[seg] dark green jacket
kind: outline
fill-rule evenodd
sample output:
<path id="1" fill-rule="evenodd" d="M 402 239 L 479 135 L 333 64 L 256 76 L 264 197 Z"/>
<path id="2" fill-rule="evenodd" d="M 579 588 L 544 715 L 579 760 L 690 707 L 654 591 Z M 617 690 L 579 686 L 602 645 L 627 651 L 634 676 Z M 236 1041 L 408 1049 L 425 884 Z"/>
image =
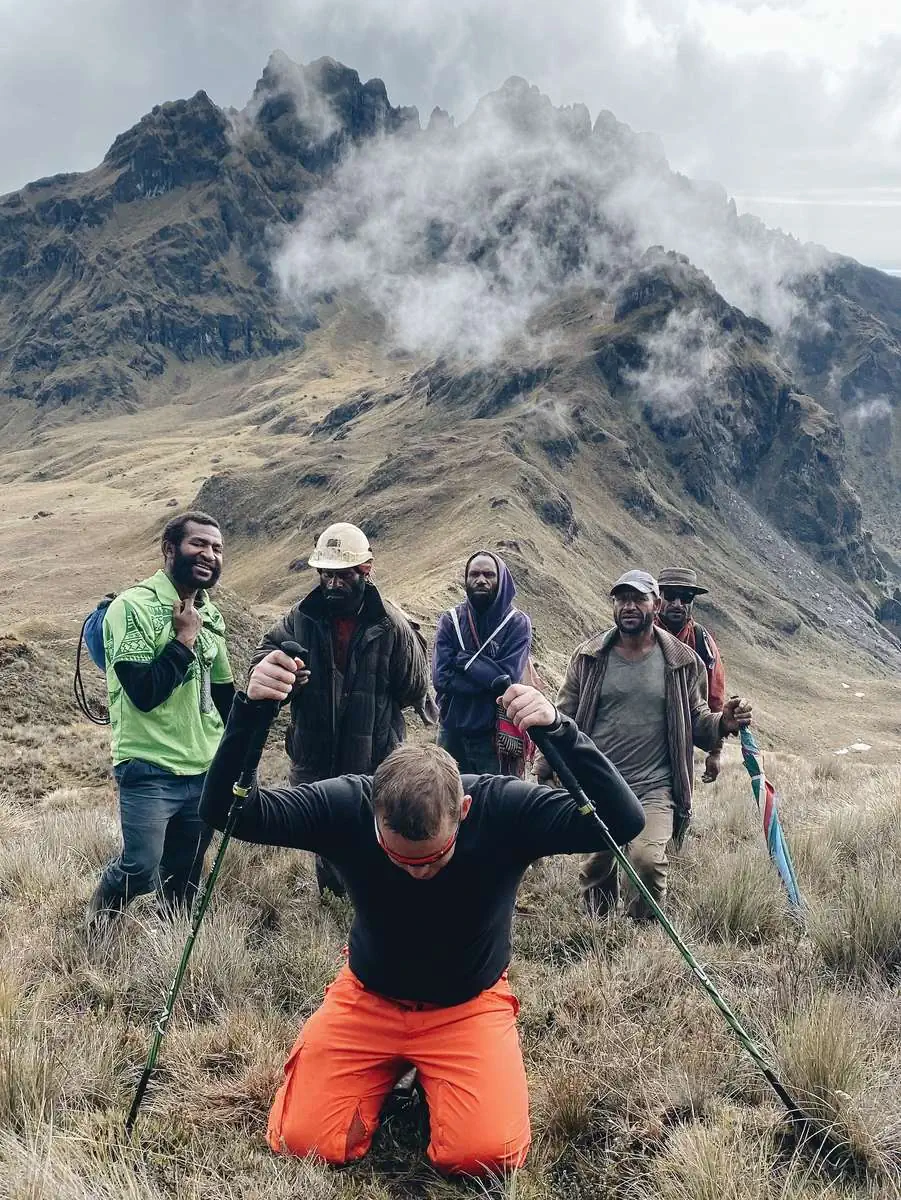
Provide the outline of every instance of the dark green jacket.
<path id="1" fill-rule="evenodd" d="M 335 666 L 330 621 L 319 587 L 294 606 L 265 636 L 252 657 L 252 666 L 287 640 L 294 640 L 309 650 L 306 663 L 311 672 L 309 684 L 295 690 L 291 700 L 291 721 L 286 737 L 286 750 L 292 762 L 292 782 L 310 782 L 343 774 L 370 774 L 405 738 L 404 707 L 421 708 L 428 703 L 429 667 L 427 658 L 405 616 L 395 607 L 382 599 L 376 587 L 368 583 L 357 629 L 350 643 L 343 686 Z"/>

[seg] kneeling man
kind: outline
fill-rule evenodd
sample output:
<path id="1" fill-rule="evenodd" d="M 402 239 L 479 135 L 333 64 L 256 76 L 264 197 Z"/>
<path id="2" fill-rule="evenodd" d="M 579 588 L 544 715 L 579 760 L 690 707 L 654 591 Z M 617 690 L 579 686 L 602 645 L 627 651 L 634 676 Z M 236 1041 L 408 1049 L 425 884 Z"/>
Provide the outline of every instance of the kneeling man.
<path id="1" fill-rule="evenodd" d="M 234 836 L 248 841 L 316 851 L 338 866 L 354 908 L 348 961 L 328 990 L 323 1004 L 306 1022 L 290 1055 L 269 1117 L 268 1140 L 275 1151 L 342 1163 L 362 1157 L 369 1149 L 383 1103 L 398 1077 L 416 1067 L 430 1110 L 429 1160 L 442 1171 L 467 1174 L 510 1171 L 523 1163 L 531 1140 L 526 1079 L 515 1021 L 519 1005 L 507 981 L 513 909 L 518 886 L 529 864 L 545 855 L 597 851 L 605 845 L 594 820 L 581 814 L 567 792 L 506 777 L 461 775 L 453 758 L 438 746 L 400 746 L 369 776 L 346 776 L 284 789 L 252 789 L 237 822 Z M 629 786 L 591 740 L 535 689 L 516 683 L 501 698 L 511 720 L 523 728 L 542 728 L 564 757 L 619 844 L 630 842 L 643 828 L 643 811 Z M 222 830 L 250 736 L 269 706 L 257 702 L 288 699 L 302 662 L 275 649 L 256 666 L 245 694 L 237 695 L 223 741 L 209 771 L 202 804 L 203 818 Z"/>

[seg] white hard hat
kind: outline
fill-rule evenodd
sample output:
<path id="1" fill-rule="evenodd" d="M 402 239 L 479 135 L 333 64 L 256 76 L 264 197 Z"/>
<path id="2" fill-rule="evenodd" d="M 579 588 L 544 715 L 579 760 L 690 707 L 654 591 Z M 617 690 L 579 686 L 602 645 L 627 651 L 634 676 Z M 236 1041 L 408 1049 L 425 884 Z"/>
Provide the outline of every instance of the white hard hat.
<path id="1" fill-rule="evenodd" d="M 330 525 L 319 537 L 315 549 L 308 560 L 310 566 L 318 569 L 333 570 L 341 570 L 364 564 L 372 559 L 372 552 L 366 535 L 357 527 L 349 523 L 341 522 Z"/>

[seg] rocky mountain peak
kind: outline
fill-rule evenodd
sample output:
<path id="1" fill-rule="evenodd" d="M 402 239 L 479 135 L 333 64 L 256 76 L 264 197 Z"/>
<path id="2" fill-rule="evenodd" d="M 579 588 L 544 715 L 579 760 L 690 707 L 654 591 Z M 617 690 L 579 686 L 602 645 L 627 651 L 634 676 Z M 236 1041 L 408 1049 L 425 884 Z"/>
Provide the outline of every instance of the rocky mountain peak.
<path id="1" fill-rule="evenodd" d="M 211 180 L 218 174 L 221 162 L 229 150 L 227 118 L 202 89 L 189 99 L 157 105 L 133 127 L 116 138 L 104 159 L 105 164 L 122 170 L 114 189 L 114 199 L 124 202 L 159 195 L 174 188 Z"/>
<path id="2" fill-rule="evenodd" d="M 512 76 L 505 81 L 499 89 L 482 97 L 464 127 L 476 127 L 487 122 L 498 122 L 506 125 L 513 131 L 530 136 L 561 134 L 574 139 L 587 138 L 591 131 L 590 115 L 586 106 L 579 104 L 571 106 L 555 107 L 548 96 L 542 93 L 537 86 L 518 76 Z"/>
<path id="3" fill-rule="evenodd" d="M 592 134 L 598 142 L 637 162 L 642 162 L 663 171 L 669 170 L 663 143 L 655 134 L 635 131 L 627 124 L 618 120 L 610 110 L 601 110 L 598 115 L 592 128 Z"/>
<path id="4" fill-rule="evenodd" d="M 375 78 L 362 83 L 358 72 L 329 57 L 323 57 L 307 65 L 297 64 L 281 51 L 276 51 L 270 57 L 248 105 L 238 117 L 238 128 L 248 125 L 263 136 L 276 153 L 294 156 L 309 171 L 319 171 L 337 161 L 347 143 L 408 128 L 419 129 L 419 117 L 416 108 L 391 107 L 384 81 Z"/>
<path id="5" fill-rule="evenodd" d="M 455 125 L 455 120 L 446 110 L 436 105 L 430 115 L 427 130 L 431 132 L 452 130 Z"/>
<path id="6" fill-rule="evenodd" d="M 392 312 L 421 286 L 432 287 L 436 262 L 465 284 L 451 294 L 446 325 L 468 304 L 470 282 L 503 300 L 526 344 L 544 319 L 539 305 L 561 308 L 540 335 L 564 347 L 576 328 L 603 313 L 595 345 L 584 347 L 591 373 L 567 376 L 595 417 L 633 411 L 635 425 L 616 436 L 654 442 L 661 462 L 675 471 L 685 496 L 711 510 L 722 504 L 722 476 L 780 528 L 852 577 L 879 578 L 880 566 L 862 530 L 865 522 L 877 530 L 879 547 L 900 558 L 896 513 L 901 464 L 901 281 L 799 245 L 735 210 L 722 189 L 671 173 L 659 142 L 602 111 L 593 124 L 586 106 L 556 107 L 537 87 L 516 75 L 481 100 L 462 126 L 436 108 L 423 138 L 417 110 L 391 105 L 385 84 L 327 57 L 305 65 L 273 52 L 244 110 L 223 112 L 204 93 L 156 107 L 115 141 L 95 171 L 40 180 L 0 200 L 0 396 L 0 426 L 20 434 L 60 408 L 133 407 L 148 399 L 152 380 L 168 381 L 194 360 L 222 363 L 301 350 L 305 331 L 316 326 L 320 298 L 361 287 L 390 341 Z M 322 213 L 356 214 L 372 200 L 370 183 L 390 171 L 384 196 L 396 206 L 396 290 L 383 290 L 394 260 L 369 250 L 372 222 L 328 224 Z M 274 248 L 306 234 L 314 241 L 316 297 L 291 304 L 279 286 Z M 347 285 L 326 250 L 354 238 L 362 275 Z M 500 397 L 534 392 L 515 371 L 504 377 L 500 339 L 491 353 Z M 448 360 L 448 395 L 473 391 L 456 344 Z M 446 352 L 429 339 L 398 344 L 421 354 L 420 370 Z M 755 300 L 770 289 L 788 314 L 782 324 Z M 417 237 L 427 245 L 411 269 L 406 250 Z M 648 495 L 635 493 L 629 502 L 650 513 Z M 463 180 L 448 204 L 449 180 Z M 564 319 L 567 304 L 581 313 Z"/>
<path id="7" fill-rule="evenodd" d="M 663 322 L 677 305 L 709 318 L 725 334 L 742 334 L 764 345 L 770 340 L 771 332 L 764 322 L 749 316 L 727 301 L 716 289 L 710 277 L 691 262 L 686 255 L 657 246 L 648 248 L 622 282 L 617 292 L 615 319 L 620 322 L 639 309 L 656 314 L 656 324 Z"/>

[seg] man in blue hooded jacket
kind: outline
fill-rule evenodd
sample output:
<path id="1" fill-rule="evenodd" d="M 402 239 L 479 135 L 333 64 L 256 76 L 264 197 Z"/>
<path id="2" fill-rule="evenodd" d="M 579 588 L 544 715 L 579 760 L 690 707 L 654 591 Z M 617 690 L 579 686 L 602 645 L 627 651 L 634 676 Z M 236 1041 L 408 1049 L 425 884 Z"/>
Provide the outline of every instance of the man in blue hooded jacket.
<path id="1" fill-rule="evenodd" d="M 431 671 L 440 711 L 438 743 L 455 758 L 462 773 L 504 774 L 496 743 L 496 691 L 492 686 L 497 676 L 508 675 L 513 682 L 521 681 L 527 666 L 531 645 L 531 621 L 512 604 L 517 591 L 512 576 L 500 556 L 481 550 L 467 561 L 464 577 L 467 599 L 438 618 Z"/>

